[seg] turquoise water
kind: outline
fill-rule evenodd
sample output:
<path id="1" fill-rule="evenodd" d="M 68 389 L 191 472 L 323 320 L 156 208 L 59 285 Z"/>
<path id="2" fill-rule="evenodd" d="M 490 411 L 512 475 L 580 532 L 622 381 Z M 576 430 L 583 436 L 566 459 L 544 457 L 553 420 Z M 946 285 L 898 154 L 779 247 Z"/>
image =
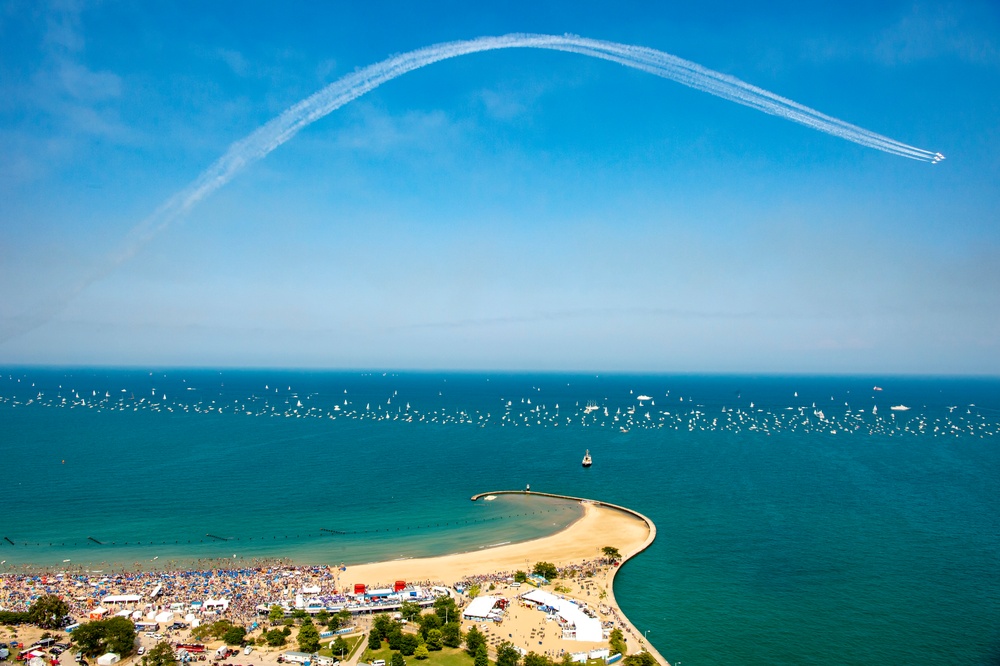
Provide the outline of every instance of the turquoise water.
<path id="1" fill-rule="evenodd" d="M 660 534 L 652 548 L 625 566 L 615 585 L 622 608 L 669 660 L 693 664 L 928 663 L 993 664 L 1000 658 L 1000 457 L 1000 381 L 990 380 L 704 377 L 632 377 L 251 372 L 75 370 L 7 369 L 0 380 L 0 423 L 5 484 L 0 530 L 0 560 L 16 563 L 91 565 L 227 557 L 286 557 L 298 562 L 356 562 L 467 550 L 548 533 L 575 519 L 579 508 L 562 502 L 513 496 L 486 503 L 468 501 L 474 492 L 531 485 L 532 489 L 597 498 L 630 506 L 654 519 Z M 586 448 L 596 461 L 588 471 L 578 464 Z"/>

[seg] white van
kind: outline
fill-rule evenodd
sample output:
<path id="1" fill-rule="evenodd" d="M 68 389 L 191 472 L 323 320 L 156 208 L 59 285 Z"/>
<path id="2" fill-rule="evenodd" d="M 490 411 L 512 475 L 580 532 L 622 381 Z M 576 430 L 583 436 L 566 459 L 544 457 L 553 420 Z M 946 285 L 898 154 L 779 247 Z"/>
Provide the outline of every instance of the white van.
<path id="1" fill-rule="evenodd" d="M 374 660 L 371 664 L 371 666 L 386 666 L 386 664 L 385 660 L 381 659 L 377 660 Z"/>
<path id="2" fill-rule="evenodd" d="M 249 645 L 248 644 L 244 650 L 244 654 L 246 655 L 250 655 L 253 650 L 253 646 Z"/>

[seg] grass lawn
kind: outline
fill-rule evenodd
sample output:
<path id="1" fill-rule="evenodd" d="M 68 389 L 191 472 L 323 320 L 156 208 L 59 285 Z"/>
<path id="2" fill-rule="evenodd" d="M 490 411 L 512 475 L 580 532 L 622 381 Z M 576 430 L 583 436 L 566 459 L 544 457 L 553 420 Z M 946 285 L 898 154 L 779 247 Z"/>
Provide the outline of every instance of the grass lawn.
<path id="1" fill-rule="evenodd" d="M 472 666 L 474 660 L 463 649 L 445 647 L 439 651 L 431 651 L 427 660 L 417 660 L 414 656 L 404 657 L 408 666 Z M 392 651 L 388 647 L 384 647 L 376 651 L 366 650 L 361 660 L 370 664 L 371 660 L 384 659 L 387 665 L 391 664 Z"/>
<path id="2" fill-rule="evenodd" d="M 354 652 L 361 640 L 368 637 L 364 634 L 343 637 L 348 646 L 348 651 L 345 655 L 345 660 L 351 656 Z M 339 660 L 340 658 L 340 654 L 333 655 L 329 647 L 329 646 L 332 641 L 331 639 L 323 639 L 323 643 L 324 647 L 318 652 L 318 655 L 332 657 Z"/>

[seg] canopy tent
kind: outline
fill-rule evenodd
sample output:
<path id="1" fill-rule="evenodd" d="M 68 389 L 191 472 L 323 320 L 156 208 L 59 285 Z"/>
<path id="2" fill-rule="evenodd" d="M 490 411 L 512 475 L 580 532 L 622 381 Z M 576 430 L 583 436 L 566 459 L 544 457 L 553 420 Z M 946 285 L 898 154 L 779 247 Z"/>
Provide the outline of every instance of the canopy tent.
<path id="1" fill-rule="evenodd" d="M 462 617 L 469 620 L 476 621 L 490 619 L 490 614 L 497 603 L 502 598 L 495 596 L 480 596 L 475 598 L 463 612 Z"/>
<path id="2" fill-rule="evenodd" d="M 525 594 L 521 598 L 539 605 L 547 606 L 555 610 L 559 617 L 575 627 L 575 640 L 582 641 L 600 642 L 604 640 L 602 626 L 600 620 L 591 617 L 584 613 L 582 609 L 573 602 L 540 589 L 535 589 Z"/>
<path id="3" fill-rule="evenodd" d="M 126 594 L 122 595 L 112 595 L 103 598 L 101 604 L 113 604 L 136 603 L 142 599 L 141 595 L 131 594 Z"/>

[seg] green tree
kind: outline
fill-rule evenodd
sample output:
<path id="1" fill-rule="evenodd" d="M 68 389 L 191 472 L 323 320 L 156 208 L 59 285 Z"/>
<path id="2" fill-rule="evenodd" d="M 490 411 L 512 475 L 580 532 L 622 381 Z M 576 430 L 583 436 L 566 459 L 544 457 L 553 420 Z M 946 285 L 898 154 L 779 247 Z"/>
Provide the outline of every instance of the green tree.
<path id="1" fill-rule="evenodd" d="M 104 637 L 104 631 L 100 621 L 95 621 L 82 624 L 73 631 L 72 638 L 74 643 L 83 655 L 89 657 L 94 657 L 104 653 L 102 652 Z"/>
<path id="2" fill-rule="evenodd" d="M 428 635 L 431 630 L 440 628 L 443 624 L 443 622 L 436 613 L 425 613 L 417 617 L 417 623 L 419 624 L 421 634 L 426 640 Z"/>
<path id="3" fill-rule="evenodd" d="M 558 576 L 558 570 L 556 566 L 549 562 L 540 561 L 535 564 L 533 569 L 533 573 L 542 577 L 550 581 L 556 579 Z"/>
<path id="4" fill-rule="evenodd" d="M 575 666 L 570 652 L 564 652 L 558 666 Z"/>
<path id="5" fill-rule="evenodd" d="M 474 666 L 489 666 L 489 663 L 487 651 L 485 644 L 480 644 L 477 649 L 475 653 L 474 660 Z"/>
<path id="6" fill-rule="evenodd" d="M 60 628 L 64 618 L 69 614 L 69 608 L 67 603 L 55 595 L 49 594 L 40 597 L 31 604 L 28 611 L 28 621 L 44 629 L 51 629 Z"/>
<path id="7" fill-rule="evenodd" d="M 320 648 L 319 635 L 318 629 L 311 623 L 305 623 L 300 628 L 297 637 L 297 642 L 299 647 L 302 652 L 311 653 L 317 652 Z"/>
<path id="8" fill-rule="evenodd" d="M 317 623 L 325 625 L 329 622 L 331 616 L 329 612 L 324 608 L 319 611 L 315 616 L 315 619 Z"/>
<path id="9" fill-rule="evenodd" d="M 626 666 L 657 666 L 657 661 L 649 652 L 643 651 L 626 656 L 622 662 Z"/>
<path id="10" fill-rule="evenodd" d="M 343 609 L 334 616 L 340 620 L 339 626 L 342 627 L 349 626 L 353 620 L 352 614 L 347 609 Z"/>
<path id="11" fill-rule="evenodd" d="M 408 621 L 411 621 L 421 614 L 421 609 L 419 605 L 410 601 L 404 601 L 401 606 L 399 611 L 402 617 Z"/>
<path id="12" fill-rule="evenodd" d="M 517 649 L 508 641 L 503 641 L 496 647 L 496 666 L 518 666 L 521 656 Z"/>
<path id="13" fill-rule="evenodd" d="M 429 651 L 427 646 L 422 645 L 417 647 L 414 653 L 414 657 L 419 660 L 426 660 L 429 656 Z"/>
<path id="14" fill-rule="evenodd" d="M 292 611 L 292 617 L 297 620 L 302 621 L 308 619 L 308 613 L 303 609 L 297 608 Z"/>
<path id="15" fill-rule="evenodd" d="M 271 606 L 268 616 L 269 621 L 273 624 L 277 624 L 283 621 L 285 616 L 284 610 L 279 604 L 275 604 Z"/>
<path id="16" fill-rule="evenodd" d="M 485 648 L 486 640 L 484 635 L 479 630 L 477 627 L 473 626 L 465 636 L 466 648 L 466 652 L 475 657 L 480 647 Z"/>
<path id="17" fill-rule="evenodd" d="M 273 629 L 266 632 L 264 635 L 268 646 L 275 647 L 280 647 L 286 644 L 286 635 L 282 629 Z"/>
<path id="18" fill-rule="evenodd" d="M 406 633 L 401 636 L 399 651 L 405 656 L 412 656 L 417 648 L 420 644 L 420 641 L 417 636 L 413 634 Z"/>
<path id="19" fill-rule="evenodd" d="M 462 634 L 460 623 L 457 621 L 451 621 L 441 627 L 442 643 L 446 646 L 456 648 L 460 646 L 464 638 Z"/>
<path id="20" fill-rule="evenodd" d="M 433 651 L 438 651 L 442 649 L 443 645 L 443 633 L 441 629 L 434 628 L 429 630 L 425 639 L 428 650 Z"/>
<path id="21" fill-rule="evenodd" d="M 390 662 L 391 666 L 405 666 L 405 660 L 402 655 L 398 652 L 393 652 Z"/>
<path id="22" fill-rule="evenodd" d="M 620 654 L 624 656 L 627 654 L 627 649 L 623 634 L 620 628 L 614 628 L 609 635 L 609 647 L 611 654 Z"/>
<path id="23" fill-rule="evenodd" d="M 603 555 L 609 560 L 612 561 L 617 561 L 621 559 L 621 555 L 618 548 L 610 546 L 606 546 L 602 548 Z"/>
<path id="24" fill-rule="evenodd" d="M 177 662 L 173 648 L 166 641 L 161 641 L 155 646 L 145 655 L 141 658 L 141 666 L 176 666 Z"/>
<path id="25" fill-rule="evenodd" d="M 390 649 L 393 650 L 400 650 L 402 646 L 403 636 L 402 627 L 395 623 L 389 631 L 386 638 Z"/>
<path id="26" fill-rule="evenodd" d="M 515 582 L 523 583 L 527 581 L 527 574 L 523 571 L 519 570 L 515 572 L 514 578 Z"/>
<path id="27" fill-rule="evenodd" d="M 342 660 L 349 651 L 350 647 L 343 637 L 338 636 L 330 645 L 331 654 L 337 656 Z"/>
<path id="28" fill-rule="evenodd" d="M 134 652 L 136 635 L 135 627 L 129 619 L 122 617 L 115 617 L 98 622 L 102 625 L 103 637 L 103 652 L 113 652 L 124 658 Z"/>
<path id="29" fill-rule="evenodd" d="M 0 611 L 0 624 L 5 625 L 17 625 L 29 622 L 28 616 L 28 612 L 4 611 Z"/>
<path id="30" fill-rule="evenodd" d="M 380 639 L 386 639 L 393 626 L 393 621 L 386 613 L 379 613 L 374 616 L 372 623 L 372 631 L 378 633 Z"/>
<path id="31" fill-rule="evenodd" d="M 246 635 L 246 631 L 244 627 L 233 625 L 223 634 L 222 639 L 226 645 L 233 646 L 239 645 L 243 643 Z"/>
<path id="32" fill-rule="evenodd" d="M 286 625 L 281 629 L 281 634 L 287 638 L 291 635 L 291 630 L 290 626 Z"/>
<path id="33" fill-rule="evenodd" d="M 95 656 L 108 652 L 114 652 L 123 657 L 130 655 L 134 648 L 135 634 L 135 628 L 130 621 L 122 617 L 109 618 L 111 619 L 90 622 L 76 629 L 86 629 L 85 633 L 78 636 L 75 630 L 73 635 L 74 639 L 83 653 L 89 656 Z"/>
<path id="34" fill-rule="evenodd" d="M 381 649 L 382 638 L 378 632 L 373 628 L 368 637 L 368 649 L 373 651 Z"/>
<path id="35" fill-rule="evenodd" d="M 553 666 L 553 662 L 547 656 L 538 654 L 534 652 L 530 652 L 524 656 L 524 666 Z"/>
<path id="36" fill-rule="evenodd" d="M 439 617 L 443 624 L 453 621 L 460 622 L 460 616 L 455 599 L 448 595 L 436 598 L 433 605 L 435 614 Z"/>
<path id="37" fill-rule="evenodd" d="M 481 588 L 478 584 L 473 584 L 467 589 L 466 593 L 470 599 L 474 599 L 480 594 Z"/>

